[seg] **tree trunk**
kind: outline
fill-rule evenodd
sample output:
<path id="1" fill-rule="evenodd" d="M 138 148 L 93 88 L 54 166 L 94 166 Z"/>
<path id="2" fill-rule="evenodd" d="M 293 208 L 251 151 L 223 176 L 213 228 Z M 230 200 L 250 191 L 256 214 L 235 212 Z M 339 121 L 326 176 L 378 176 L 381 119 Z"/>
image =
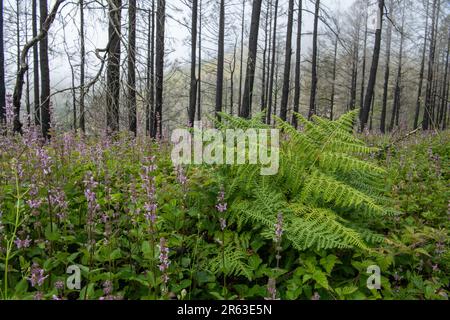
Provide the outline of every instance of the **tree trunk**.
<path id="1" fill-rule="evenodd" d="M 119 114 L 120 92 L 120 67 L 121 45 L 120 41 L 121 33 L 121 0 L 111 0 L 109 7 L 109 25 L 108 29 L 109 39 L 109 46 L 107 72 L 107 125 L 108 133 L 111 133 L 119 131 Z"/>
<path id="2" fill-rule="evenodd" d="M 155 72 L 156 75 L 155 80 L 155 87 L 156 91 L 155 100 L 155 129 L 152 136 L 153 137 L 158 139 L 161 138 L 162 132 L 162 113 L 163 97 L 164 55 L 164 45 L 165 23 L 165 10 L 166 0 L 158 0 L 157 17 L 156 49 L 156 59 L 155 63 L 156 67 Z"/>
<path id="3" fill-rule="evenodd" d="M 156 116 L 155 115 L 155 0 L 152 0 L 151 15 L 151 31 L 150 66 L 150 83 L 149 96 L 150 94 L 149 101 L 150 107 L 149 128 L 149 133 L 151 137 L 155 137 L 154 133 L 155 131 Z"/>
<path id="4" fill-rule="evenodd" d="M 360 122 L 362 118 L 362 114 L 364 107 L 364 99 L 365 81 L 366 73 L 367 53 L 367 49 L 368 27 L 368 13 L 367 11 L 368 9 L 366 5 L 365 10 L 365 24 L 364 39 L 363 50 L 362 67 L 361 80 L 360 101 L 360 113 L 359 118 L 360 116 Z"/>
<path id="5" fill-rule="evenodd" d="M 403 6 L 402 20 L 402 24 L 400 32 L 401 34 L 400 42 L 399 57 L 397 74 L 396 83 L 394 94 L 394 100 L 391 120 L 389 130 L 392 131 L 395 123 L 397 127 L 399 124 L 399 113 L 401 101 L 401 94 L 402 72 L 403 47 L 404 41 L 404 23 L 405 9 Z"/>
<path id="6" fill-rule="evenodd" d="M 40 98 L 39 69 L 39 56 L 38 45 L 36 42 L 33 46 L 33 82 L 34 104 L 34 122 L 36 126 L 41 126 Z M 33 38 L 37 37 L 38 33 L 37 22 L 37 0 L 32 0 L 32 34 Z M 3 40 L 1 45 L 3 46 Z"/>
<path id="7" fill-rule="evenodd" d="M 201 47 L 202 34 L 201 29 L 202 31 L 202 0 L 199 0 L 199 18 L 198 47 L 199 54 L 198 63 L 198 83 L 197 87 L 198 91 L 197 96 L 197 121 L 201 121 L 201 73 L 202 57 L 201 52 L 202 54 L 202 45 Z"/>
<path id="8" fill-rule="evenodd" d="M 5 81 L 5 66 L 4 47 L 3 24 L 3 0 L 0 0 L 0 126 L 6 122 L 6 102 Z"/>
<path id="9" fill-rule="evenodd" d="M 192 0 L 192 9 L 191 40 L 191 54 L 190 77 L 190 88 L 189 101 L 188 116 L 189 126 L 193 126 L 195 118 L 196 106 L 197 96 L 196 98 L 197 90 L 196 67 L 196 63 L 197 55 L 196 57 L 197 43 L 197 28 L 198 6 L 198 0 Z"/>
<path id="10" fill-rule="evenodd" d="M 84 0 L 80 0 L 79 4 L 80 8 L 80 99 L 79 103 L 80 115 L 79 126 L 83 134 L 86 132 L 85 121 L 85 63 L 85 59 L 86 55 L 85 48 L 85 42 L 84 19 Z"/>
<path id="11" fill-rule="evenodd" d="M 441 108 L 439 120 L 439 125 L 441 126 L 442 130 L 445 130 L 445 124 L 446 112 L 448 101 L 449 83 L 448 81 L 449 63 L 450 39 L 450 28 L 449 30 L 449 34 L 447 44 L 446 62 L 445 67 L 444 79 L 442 83 L 442 87 L 443 87 L 441 96 L 442 96 Z"/>
<path id="12" fill-rule="evenodd" d="M 271 5 L 271 0 L 269 0 L 267 5 L 264 24 L 264 39 L 263 60 L 262 72 L 261 97 L 261 102 L 260 109 L 263 113 L 266 107 L 266 95 L 265 97 L 266 92 L 265 87 L 266 89 L 266 71 L 267 59 L 268 37 L 268 33 L 269 13 Z"/>
<path id="13" fill-rule="evenodd" d="M 317 54 L 318 48 L 317 44 L 318 32 L 318 23 L 320 4 L 320 0 L 316 0 L 315 5 L 314 23 L 313 36 L 313 45 L 312 60 L 311 83 L 310 102 L 308 115 L 308 119 L 311 119 L 312 115 L 316 114 L 316 95 L 318 78 L 317 77 Z"/>
<path id="14" fill-rule="evenodd" d="M 354 39 L 352 61 L 351 81 L 350 98 L 349 108 L 350 110 L 354 110 L 356 106 L 357 83 L 358 75 L 358 70 L 359 52 L 360 28 L 360 24 L 358 23 L 357 29 L 355 33 L 356 35 L 356 39 Z"/>
<path id="15" fill-rule="evenodd" d="M 299 112 L 300 100 L 300 95 L 301 87 L 300 89 L 301 63 L 301 50 L 302 16 L 302 0 L 299 0 L 298 14 L 297 19 L 297 24 L 296 47 L 296 56 L 295 69 L 294 92 L 294 103 L 293 110 L 294 112 L 292 116 L 292 125 L 296 128 L 298 127 L 298 123 L 297 118 L 294 114 Z"/>
<path id="16" fill-rule="evenodd" d="M 240 42 L 241 40 L 240 47 L 240 66 L 239 91 L 238 96 L 239 94 L 238 101 L 238 114 L 240 114 L 242 105 L 242 88 L 243 70 L 243 66 L 244 60 L 243 62 L 244 41 L 245 20 L 245 6 L 246 0 L 242 0 L 242 9 L 241 30 L 241 37 Z"/>
<path id="17" fill-rule="evenodd" d="M 330 120 L 333 120 L 334 114 L 334 103 L 335 97 L 336 79 L 337 59 L 338 39 L 338 35 L 336 35 L 334 46 L 333 66 L 332 77 L 332 86 L 330 102 Z"/>
<path id="18" fill-rule="evenodd" d="M 436 42 L 435 36 L 436 34 L 436 13 L 437 7 L 440 3 L 439 0 L 433 0 L 432 18 L 431 27 L 430 47 L 429 51 L 428 66 L 427 82 L 426 91 L 425 106 L 423 115 L 422 130 L 428 130 L 430 125 L 432 106 L 432 84 L 434 77 L 435 52 Z"/>
<path id="19" fill-rule="evenodd" d="M 289 0 L 288 17 L 287 29 L 286 40 L 286 45 L 284 69 L 283 82 L 282 96 L 280 110 L 280 117 L 283 121 L 287 121 L 287 108 L 289 95 L 290 79 L 291 62 L 292 46 L 292 40 L 293 18 L 294 4 L 294 0 Z"/>
<path id="20" fill-rule="evenodd" d="M 384 79 L 383 94 L 382 106 L 380 122 L 380 130 L 384 135 L 386 128 L 386 124 L 387 102 L 388 91 L 390 72 L 391 46 L 392 32 L 392 24 L 388 23 L 387 31 L 386 46 L 386 62 Z M 390 0 L 389 9 L 389 14 L 393 14 L 393 0 Z"/>
<path id="21" fill-rule="evenodd" d="M 277 22 L 278 14 L 278 5 L 279 1 L 275 0 L 274 15 L 273 33 L 272 40 L 272 52 L 271 65 L 269 82 L 268 93 L 269 94 L 268 99 L 268 105 L 266 123 L 269 124 L 271 123 L 271 118 L 273 101 L 274 87 L 275 66 L 276 62 L 276 51 L 277 53 L 276 47 L 277 43 L 276 42 Z"/>
<path id="22" fill-rule="evenodd" d="M 217 119 L 220 121 L 220 116 L 217 114 L 222 111 L 223 88 L 224 66 L 224 44 L 225 12 L 225 7 L 224 0 L 220 0 L 219 26 L 218 48 L 217 69 L 216 89 L 215 110 Z"/>
<path id="23" fill-rule="evenodd" d="M 251 23 L 250 33 L 249 40 L 249 50 L 247 62 L 246 78 L 245 81 L 242 108 L 240 116 L 244 118 L 251 118 L 251 106 L 252 102 L 253 88 L 255 73 L 256 64 L 257 48 L 259 24 L 261 9 L 262 0 L 254 0 L 253 3 Z"/>
<path id="24" fill-rule="evenodd" d="M 137 133 L 137 121 L 136 98 L 136 32 L 136 0 L 129 0 L 128 21 L 129 28 L 128 41 L 128 82 L 128 101 L 129 123 L 129 129 L 136 137 Z"/>
<path id="25" fill-rule="evenodd" d="M 367 87 L 366 94 L 364 101 L 361 123 L 361 131 L 363 131 L 365 126 L 367 122 L 373 97 L 377 74 L 381 44 L 382 26 L 384 7 L 384 0 L 378 0 L 378 24 L 377 29 L 375 35 L 375 43 L 374 48 L 371 68 Z"/>
<path id="26" fill-rule="evenodd" d="M 41 106 L 42 134 L 44 138 L 48 139 L 50 138 L 49 134 L 51 124 L 50 111 L 50 75 L 48 55 L 48 37 L 44 37 L 40 42 L 40 60 L 41 82 L 41 98 L 40 96 Z M 48 16 L 47 0 L 40 0 L 40 16 L 41 30 Z M 21 127 L 18 117 L 15 122 L 15 128 L 16 125 Z M 19 116 L 19 109 L 16 116 Z"/>
<path id="27" fill-rule="evenodd" d="M 419 77 L 419 82 L 417 94 L 416 105 L 414 120 L 414 129 L 418 128 L 419 122 L 420 107 L 421 107 L 422 98 L 423 80 L 424 78 L 426 51 L 428 35 L 428 26 L 429 4 L 429 0 L 426 0 L 426 20 L 425 24 L 424 43 L 422 53 L 421 65 Z"/>

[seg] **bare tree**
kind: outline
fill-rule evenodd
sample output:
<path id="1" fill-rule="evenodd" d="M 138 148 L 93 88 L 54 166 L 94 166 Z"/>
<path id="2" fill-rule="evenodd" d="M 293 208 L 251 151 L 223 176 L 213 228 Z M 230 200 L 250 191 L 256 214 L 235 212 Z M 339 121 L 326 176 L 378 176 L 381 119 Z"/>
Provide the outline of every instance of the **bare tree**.
<path id="1" fill-rule="evenodd" d="M 372 61 L 366 93 L 362 112 L 361 123 L 361 131 L 363 131 L 366 124 L 367 124 L 373 97 L 374 99 L 374 91 L 376 80 L 378 68 L 379 58 L 381 46 L 382 26 L 383 17 L 384 9 L 384 0 L 378 0 L 378 20 L 377 27 L 375 35 L 375 42 L 373 54 Z"/>
<path id="2" fill-rule="evenodd" d="M 280 118 L 286 122 L 287 116 L 287 107 L 289 95 L 290 81 L 291 60 L 292 48 L 292 40 L 293 18 L 294 4 L 294 0 L 289 0 L 288 15 L 288 21 L 287 26 L 285 54 L 284 73 L 283 83 L 282 96 L 280 110 Z"/>
<path id="3" fill-rule="evenodd" d="M 198 0 L 192 0 L 192 13 L 191 36 L 191 49 L 190 82 L 189 107 L 188 112 L 189 124 L 193 125 L 195 118 L 196 107 L 197 97 L 196 98 L 197 92 L 196 65 L 196 61 L 197 57 L 196 55 L 197 45 L 197 29 L 198 7 Z"/>
<path id="4" fill-rule="evenodd" d="M 0 125 L 6 121 L 6 102 L 5 81 L 5 63 L 4 50 L 3 19 L 3 0 L 0 0 Z"/>
<path id="5" fill-rule="evenodd" d="M 253 87 L 255 75 L 257 48 L 260 16 L 262 0 L 254 0 L 253 2 L 251 23 L 249 41 L 249 50 L 247 62 L 246 78 L 245 81 L 243 99 L 242 104 L 242 108 L 239 115 L 244 118 L 251 118 L 251 108 L 253 92 Z"/>
<path id="6" fill-rule="evenodd" d="M 136 137 L 137 131 L 137 121 L 136 98 L 136 0 L 129 0 L 128 19 L 129 32 L 128 37 L 128 79 L 128 99 L 129 125 L 129 129 Z"/>
<path id="7" fill-rule="evenodd" d="M 222 111 L 223 88 L 224 68 L 224 49 L 225 15 L 225 5 L 224 0 L 220 0 L 219 26 L 218 49 L 217 68 L 216 91 L 216 101 L 215 106 L 216 116 L 220 122 L 220 116 L 217 114 Z"/>
<path id="8" fill-rule="evenodd" d="M 165 8 L 166 4 L 165 0 L 158 0 L 157 17 L 156 15 L 157 24 L 156 41 L 155 76 L 155 87 L 156 91 L 155 100 L 154 133 L 152 133 L 152 137 L 156 138 L 161 136 L 162 132 L 162 115 L 163 93 L 164 65 L 164 45 L 165 23 Z"/>
<path id="9" fill-rule="evenodd" d="M 120 66 L 121 46 L 120 42 L 121 32 L 121 0 L 109 0 L 109 24 L 108 28 L 109 42 L 108 54 L 107 75 L 107 95 L 106 99 L 107 109 L 106 115 L 107 123 L 107 128 L 110 133 L 119 131 L 119 110 L 120 88 Z"/>
<path id="10" fill-rule="evenodd" d="M 312 62 L 311 83 L 310 102 L 308 116 L 309 120 L 316 112 L 316 95 L 318 78 L 317 75 L 317 56 L 318 48 L 317 44 L 318 32 L 318 25 L 320 5 L 320 0 L 316 0 L 315 3 L 314 24 L 313 35 L 313 43 Z"/>

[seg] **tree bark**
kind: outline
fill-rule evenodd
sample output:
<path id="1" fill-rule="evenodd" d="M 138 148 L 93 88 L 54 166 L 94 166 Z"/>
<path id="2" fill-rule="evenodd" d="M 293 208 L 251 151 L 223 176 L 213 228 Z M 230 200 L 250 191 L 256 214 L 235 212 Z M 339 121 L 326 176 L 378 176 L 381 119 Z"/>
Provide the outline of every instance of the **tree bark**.
<path id="1" fill-rule="evenodd" d="M 136 98 L 136 0 L 129 0 L 128 21 L 129 28 L 128 43 L 128 82 L 128 101 L 129 123 L 129 129 L 136 137 L 137 133 L 137 121 Z"/>
<path id="2" fill-rule="evenodd" d="M 197 55 L 196 57 L 197 43 L 197 29 L 198 7 L 198 0 L 192 0 L 192 9 L 191 40 L 191 53 L 190 76 L 190 87 L 189 104 L 188 113 L 189 125 L 192 127 L 195 119 L 196 106 L 197 96 L 196 98 L 197 90 L 196 67 L 196 63 Z"/>
<path id="3" fill-rule="evenodd" d="M 246 78 L 245 81 L 243 99 L 242 106 L 242 110 L 240 110 L 240 116 L 244 118 L 251 118 L 251 108 L 253 92 L 253 88 L 255 73 L 256 64 L 257 48 L 259 25 L 261 9 L 262 0 L 254 0 L 253 3 L 251 23 L 250 33 L 249 40 L 249 50 L 247 62 Z"/>
<path id="4" fill-rule="evenodd" d="M 108 133 L 113 133 L 119 131 L 119 114 L 120 92 L 120 67 L 121 45 L 120 41 L 121 33 L 121 0 L 109 0 L 109 25 L 108 29 L 109 39 L 108 61 L 107 70 L 107 125 Z"/>
<path id="5" fill-rule="evenodd" d="M 157 17 L 156 47 L 155 70 L 156 77 L 155 78 L 155 87 L 156 91 L 155 100 L 155 120 L 154 131 L 152 137 L 159 139 L 162 134 L 162 116 L 163 94 L 164 66 L 164 55 L 165 51 L 164 46 L 165 22 L 165 12 L 166 0 L 158 0 Z"/>
<path id="6" fill-rule="evenodd" d="M 217 113 L 222 112 L 223 88 L 224 68 L 224 45 L 225 11 L 225 5 L 224 0 L 220 0 L 219 26 L 218 48 L 217 69 L 216 87 L 215 106 L 216 117 L 220 122 L 220 117 Z"/>
<path id="7" fill-rule="evenodd" d="M 271 118 L 273 102 L 274 86 L 275 69 L 276 59 L 276 38 L 277 27 L 278 9 L 278 5 L 279 1 L 275 0 L 274 15 L 273 33 L 272 40 L 272 54 L 270 72 L 269 78 L 268 95 L 268 105 L 266 121 L 267 125 L 271 123 Z"/>
<path id="8" fill-rule="evenodd" d="M 40 105 L 40 89 L 39 78 L 40 80 L 39 73 L 39 58 L 38 43 L 36 42 L 33 46 L 33 81 L 34 103 L 34 122 L 36 126 L 41 126 Z M 33 38 L 36 38 L 38 34 L 37 21 L 37 0 L 32 0 L 32 34 Z"/>
<path id="9" fill-rule="evenodd" d="M 374 48 L 371 68 L 367 87 L 366 94 L 364 101 L 363 110 L 361 120 L 361 131 L 363 131 L 365 126 L 367 123 L 374 92 L 375 87 L 378 68 L 379 59 L 381 43 L 382 29 L 383 16 L 384 8 L 384 0 L 378 0 L 378 24 L 377 29 L 375 35 L 375 43 Z"/>
<path id="10" fill-rule="evenodd" d="M 402 21 L 401 32 L 400 30 L 401 35 L 400 42 L 399 57 L 397 73 L 396 84 L 394 94 L 394 100 L 391 121 L 389 129 L 391 131 L 393 130 L 394 124 L 397 126 L 399 125 L 399 113 L 401 101 L 401 94 L 402 72 L 403 47 L 404 43 L 404 24 L 405 8 L 403 7 Z"/>
<path id="11" fill-rule="evenodd" d="M 297 118 L 294 114 L 299 112 L 300 100 L 300 94 L 301 90 L 300 86 L 301 68 L 301 50 L 302 16 L 302 0 L 299 0 L 298 14 L 297 19 L 297 24 L 296 47 L 296 56 L 295 69 L 294 92 L 294 100 L 292 120 L 291 123 L 296 128 L 298 127 L 298 123 Z"/>
<path id="12" fill-rule="evenodd" d="M 240 73 L 239 78 L 238 109 L 238 114 L 240 114 L 242 105 L 242 90 L 243 70 L 243 66 L 244 60 L 243 62 L 244 41 L 245 20 L 245 6 L 246 0 L 242 0 L 242 8 L 241 29 L 241 33 L 240 42 L 241 40 L 240 47 Z"/>
<path id="13" fill-rule="evenodd" d="M 382 107 L 380 122 L 380 130 L 384 135 L 386 128 L 386 123 L 387 103 L 388 91 L 390 72 L 391 47 L 392 31 L 392 27 L 391 23 L 388 23 L 387 31 L 386 46 L 386 62 L 384 78 Z M 393 0 L 390 0 L 389 9 L 389 14 L 393 14 Z"/>
<path id="14" fill-rule="evenodd" d="M 5 81 L 5 67 L 4 46 L 3 23 L 3 0 L 0 0 L 0 126 L 6 122 L 6 102 Z"/>
<path id="15" fill-rule="evenodd" d="M 286 45 L 284 69 L 283 82 L 282 96 L 280 110 L 280 117 L 283 121 L 287 121 L 287 108 L 289 95 L 290 81 L 291 60 L 292 48 L 292 40 L 293 18 L 294 4 L 294 0 L 289 0 L 288 15 L 287 31 L 286 38 Z"/>
<path id="16" fill-rule="evenodd" d="M 334 46 L 333 66 L 332 75 L 332 86 L 330 102 L 330 120 L 333 120 L 334 114 L 335 91 L 336 85 L 336 79 L 337 61 L 338 41 L 338 35 L 336 35 Z"/>
<path id="17" fill-rule="evenodd" d="M 320 0 L 316 0 L 315 5 L 314 23 L 313 36 L 313 44 L 312 60 L 311 83 L 310 102 L 308 115 L 308 119 L 311 119 L 312 115 L 316 114 L 316 95 L 318 78 L 317 77 L 317 54 L 318 48 L 317 44 L 318 32 L 318 24 L 320 4 Z"/>
<path id="18" fill-rule="evenodd" d="M 432 106 L 432 84 L 434 77 L 435 54 L 436 40 L 435 41 L 436 35 L 436 13 L 439 0 L 433 0 L 432 18 L 431 27 L 430 47 L 429 51 L 427 80 L 426 93 L 425 106 L 423 115 L 422 128 L 424 130 L 428 130 L 429 128 L 431 118 Z"/>
<path id="19" fill-rule="evenodd" d="M 419 118 L 420 110 L 422 99 L 422 94 L 424 75 L 425 67 L 426 51 L 428 35 L 428 27 L 429 5 L 429 0 L 426 0 L 426 17 L 424 37 L 424 43 L 423 47 L 422 52 L 421 66 L 419 76 L 419 82 L 418 86 L 416 104 L 414 120 L 414 129 L 417 129 L 419 124 Z"/>
<path id="20" fill-rule="evenodd" d="M 85 119 L 85 60 L 86 56 L 85 47 L 84 14 L 84 0 L 80 0 L 79 4 L 80 10 L 80 100 L 79 105 L 80 113 L 79 126 L 83 134 L 86 132 Z"/>
<path id="21" fill-rule="evenodd" d="M 40 60 L 41 82 L 41 97 L 40 95 L 41 107 L 42 133 L 44 138 L 48 139 L 50 138 L 49 133 L 51 124 L 50 111 L 50 75 L 48 55 L 48 38 L 46 37 L 40 41 Z M 41 30 L 46 20 L 48 15 L 47 0 L 40 0 L 40 16 Z M 19 115 L 20 111 L 20 106 L 17 110 L 15 122 L 15 131 L 17 132 L 21 131 L 21 127 Z"/>

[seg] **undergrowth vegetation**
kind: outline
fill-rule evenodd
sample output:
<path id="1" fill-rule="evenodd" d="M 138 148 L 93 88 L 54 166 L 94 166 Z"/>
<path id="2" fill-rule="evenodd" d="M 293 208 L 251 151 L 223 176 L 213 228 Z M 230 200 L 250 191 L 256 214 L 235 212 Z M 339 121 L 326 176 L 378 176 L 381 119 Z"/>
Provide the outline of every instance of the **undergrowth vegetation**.
<path id="1" fill-rule="evenodd" d="M 352 133 L 356 112 L 350 112 L 334 122 L 314 116 L 311 122 L 297 114 L 300 131 L 277 118 L 277 127 L 281 130 L 279 174 L 262 177 L 259 165 L 211 165 L 174 167 L 170 157 L 171 145 L 128 136 L 84 138 L 70 133 L 56 135 L 45 145 L 31 130 L 23 136 L 4 136 L 0 141 L 0 295 L 5 299 L 447 299 L 449 291 L 450 254 L 448 250 L 450 145 L 448 131 L 436 135 L 419 133 L 395 145 L 378 136 L 358 137 Z M 233 128 L 267 128 L 258 117 L 246 120 L 222 114 L 223 121 L 216 126 L 222 130 Z M 368 266 L 380 267 L 381 285 L 380 290 L 367 288 Z M 73 287 L 68 270 L 80 270 L 80 288 Z"/>

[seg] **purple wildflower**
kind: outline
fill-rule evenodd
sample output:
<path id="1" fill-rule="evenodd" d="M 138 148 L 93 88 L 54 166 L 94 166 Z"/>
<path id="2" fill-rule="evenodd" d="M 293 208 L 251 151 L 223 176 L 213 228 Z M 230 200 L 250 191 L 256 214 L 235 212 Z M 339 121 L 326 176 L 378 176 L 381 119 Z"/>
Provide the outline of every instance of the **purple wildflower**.
<path id="1" fill-rule="evenodd" d="M 55 282 L 54 287 L 58 290 L 63 290 L 64 288 L 64 282 L 61 280 L 59 280 Z"/>
<path id="2" fill-rule="evenodd" d="M 113 292 L 113 285 L 111 281 L 110 280 L 106 280 L 103 284 L 103 290 L 104 294 L 108 296 L 109 295 Z"/>
<path id="3" fill-rule="evenodd" d="M 39 286 L 38 287 L 42 286 L 45 280 L 48 276 L 49 275 L 45 275 L 44 277 L 44 269 L 40 268 L 40 267 L 37 263 L 33 263 L 33 265 L 31 269 L 31 277 L 29 278 L 28 279 L 33 287 Z"/>
<path id="4" fill-rule="evenodd" d="M 28 234 L 26 238 L 27 239 L 23 239 L 17 238 L 14 242 L 16 245 L 17 249 L 27 248 L 29 247 L 31 243 L 31 238 L 30 240 Z"/>
<path id="5" fill-rule="evenodd" d="M 275 225 L 275 232 L 276 242 L 279 243 L 281 242 L 283 231 L 283 216 L 281 212 L 277 214 L 277 222 Z"/>
<path id="6" fill-rule="evenodd" d="M 277 293 L 276 284 L 276 280 L 273 278 L 269 278 L 267 286 L 268 295 L 269 296 L 264 299 L 266 300 L 278 300 L 276 297 Z"/>
<path id="7" fill-rule="evenodd" d="M 169 278 L 167 271 L 169 267 L 170 263 L 169 256 L 169 249 L 167 246 L 167 241 L 163 236 L 160 240 L 159 249 L 160 247 L 160 253 L 159 258 L 160 262 L 159 267 L 160 270 L 163 274 L 162 278 L 165 285 L 168 282 Z"/>

